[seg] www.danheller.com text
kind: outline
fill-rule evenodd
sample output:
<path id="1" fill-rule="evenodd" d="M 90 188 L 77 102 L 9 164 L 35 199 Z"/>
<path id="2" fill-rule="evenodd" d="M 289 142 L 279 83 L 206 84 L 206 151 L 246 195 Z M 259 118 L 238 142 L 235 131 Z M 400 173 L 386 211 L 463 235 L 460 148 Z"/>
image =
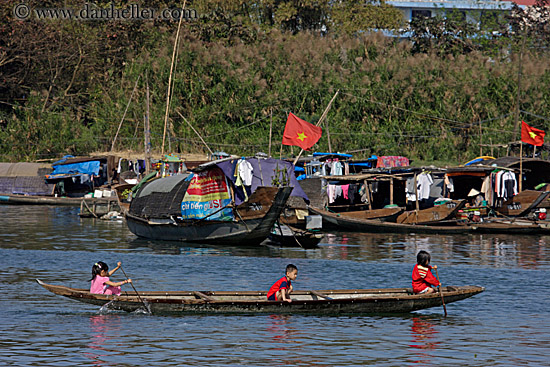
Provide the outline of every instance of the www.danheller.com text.
<path id="1" fill-rule="evenodd" d="M 17 5 L 13 9 L 13 13 L 16 18 L 22 20 L 33 18 L 40 20 L 79 20 L 83 21 L 106 20 L 178 20 L 181 18 L 184 20 L 191 20 L 199 18 L 196 10 L 192 9 L 173 8 L 157 9 L 144 7 L 139 4 L 129 4 L 122 7 L 118 7 L 111 3 L 104 8 L 92 3 L 85 3 L 79 8 L 31 8 L 28 4 L 22 3 Z"/>

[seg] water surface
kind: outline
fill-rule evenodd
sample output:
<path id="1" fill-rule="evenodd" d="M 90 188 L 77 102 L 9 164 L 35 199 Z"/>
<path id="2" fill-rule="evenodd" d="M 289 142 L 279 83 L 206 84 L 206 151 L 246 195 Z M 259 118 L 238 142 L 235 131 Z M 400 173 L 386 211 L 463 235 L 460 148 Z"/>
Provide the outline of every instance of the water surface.
<path id="1" fill-rule="evenodd" d="M 93 366 L 270 365 L 337 365 L 530 366 L 547 366 L 550 352 L 549 293 L 547 285 L 550 278 L 550 236 L 475 235 L 445 236 L 423 235 L 389 235 L 339 232 L 326 235 L 318 249 L 309 250 L 272 247 L 231 247 L 183 244 L 138 239 L 128 231 L 124 222 L 110 222 L 78 218 L 78 208 L 0 205 L 2 224 L 0 231 L 0 366 Z M 470 299 L 448 305 L 448 317 L 438 308 L 397 316 L 363 316 L 349 317 L 253 315 L 154 316 L 107 311 L 48 293 L 35 282 L 36 278 L 52 283 L 87 289 L 92 264 L 100 259 L 113 267 L 119 259 L 138 290 L 266 290 L 283 272 L 287 263 L 295 263 L 300 270 L 294 287 L 301 289 L 408 287 L 416 253 L 421 249 L 430 251 L 443 285 L 475 284 L 487 287 L 485 292 Z M 111 279 L 122 280 L 124 275 L 119 271 Z"/>

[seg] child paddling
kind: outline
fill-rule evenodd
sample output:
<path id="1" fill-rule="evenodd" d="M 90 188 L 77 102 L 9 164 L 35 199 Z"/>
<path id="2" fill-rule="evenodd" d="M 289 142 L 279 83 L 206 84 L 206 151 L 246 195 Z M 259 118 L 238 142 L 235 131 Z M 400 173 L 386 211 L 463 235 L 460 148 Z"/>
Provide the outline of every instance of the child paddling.
<path id="1" fill-rule="evenodd" d="M 90 293 L 102 294 L 111 295 L 121 295 L 121 287 L 119 286 L 132 282 L 131 278 L 123 281 L 119 282 L 114 282 L 110 281 L 109 277 L 113 275 L 121 266 L 121 262 L 117 262 L 117 267 L 110 271 L 107 264 L 101 261 L 99 261 L 93 265 L 92 270 L 92 277 L 91 282 Z"/>
<path id="2" fill-rule="evenodd" d="M 435 291 L 431 286 L 440 286 L 440 284 L 436 277 L 431 273 L 431 269 L 437 269 L 437 266 L 433 266 L 433 267 L 429 265 L 431 257 L 427 251 L 422 250 L 417 253 L 417 264 L 414 266 L 412 276 L 412 287 L 414 293 L 424 293 L 429 294 Z"/>

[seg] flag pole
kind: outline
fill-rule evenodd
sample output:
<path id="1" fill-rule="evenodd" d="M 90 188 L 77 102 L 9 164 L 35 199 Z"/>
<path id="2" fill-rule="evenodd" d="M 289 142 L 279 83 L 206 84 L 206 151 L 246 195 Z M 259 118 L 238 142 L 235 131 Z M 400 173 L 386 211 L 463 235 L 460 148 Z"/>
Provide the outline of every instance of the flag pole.
<path id="1" fill-rule="evenodd" d="M 179 20 L 178 26 L 174 43 L 169 76 L 167 92 L 166 106 L 164 122 L 163 138 L 162 142 L 161 155 L 164 155 L 164 149 L 167 130 L 167 127 L 169 115 L 169 109 L 172 90 L 171 91 L 172 84 L 172 80 L 174 69 L 174 65 L 179 39 L 180 30 L 184 12 L 186 4 L 186 0 L 184 0 L 181 10 L 182 10 L 182 15 Z M 170 139 L 169 142 L 170 145 Z"/>
<path id="2" fill-rule="evenodd" d="M 523 142 L 524 141 L 520 140 L 520 162 L 519 187 L 519 192 L 517 193 L 521 193 L 522 191 L 522 163 L 523 151 L 522 153 Z"/>
<path id="3" fill-rule="evenodd" d="M 327 106 L 318 122 L 317 122 L 315 126 L 320 126 L 320 125 L 326 117 L 331 106 L 336 97 L 339 93 L 339 91 L 338 89 Z M 293 165 L 295 165 L 302 154 L 304 150 L 305 149 L 301 149 L 298 155 L 295 159 L 293 163 Z"/>

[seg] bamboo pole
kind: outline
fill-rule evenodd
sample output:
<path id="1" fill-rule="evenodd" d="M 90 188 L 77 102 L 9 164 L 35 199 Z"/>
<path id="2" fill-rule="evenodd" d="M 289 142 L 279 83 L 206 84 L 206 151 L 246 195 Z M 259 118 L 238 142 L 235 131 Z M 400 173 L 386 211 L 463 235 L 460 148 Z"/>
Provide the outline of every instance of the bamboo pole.
<path id="1" fill-rule="evenodd" d="M 149 89 L 148 78 L 147 77 L 146 88 L 146 116 L 144 126 L 144 133 L 145 155 L 145 175 L 149 174 L 151 167 L 151 160 L 150 130 L 150 93 Z"/>
<path id="2" fill-rule="evenodd" d="M 140 79 L 141 75 L 139 75 L 135 83 L 133 90 L 129 99 L 122 117 L 120 122 L 116 133 L 112 143 L 111 150 L 113 152 L 114 148 L 120 129 L 128 110 L 130 104 L 134 94 L 137 88 L 138 83 Z"/>
<path id="3" fill-rule="evenodd" d="M 394 202 L 394 181 L 392 176 L 390 179 L 390 204 L 393 204 Z"/>
<path id="4" fill-rule="evenodd" d="M 525 39 L 526 39 L 525 35 L 522 35 L 522 43 L 519 56 L 518 66 L 517 87 L 517 91 L 515 107 L 514 120 L 513 137 L 513 141 L 515 141 L 517 136 L 517 131 L 519 123 L 519 108 L 521 93 L 521 88 L 522 66 L 522 60 L 524 51 L 525 43 Z"/>
<path id="5" fill-rule="evenodd" d="M 176 34 L 176 38 L 174 44 L 169 77 L 167 93 L 166 106 L 164 122 L 163 139 L 161 151 L 161 155 L 164 155 L 164 149 L 166 134 L 169 112 L 169 107 L 171 96 L 172 77 L 173 73 L 175 57 L 176 55 L 177 47 L 179 40 L 179 35 L 182 21 L 185 7 L 186 3 L 186 0 L 184 0 L 182 7 L 182 16 L 180 17 Z"/>
<path id="6" fill-rule="evenodd" d="M 417 174 L 415 171 L 414 176 L 414 187 L 416 200 L 415 205 L 416 203 L 416 215 L 418 219 L 419 205 L 418 189 L 417 186 Z"/>
<path id="7" fill-rule="evenodd" d="M 184 120 L 191 128 L 197 135 L 206 147 L 212 156 L 214 154 L 202 137 L 195 129 L 187 120 L 179 111 L 176 111 L 179 116 L 184 119 Z"/>
<path id="8" fill-rule="evenodd" d="M 328 119 L 326 119 L 325 127 L 327 134 L 327 138 L 329 153 L 332 153 L 331 141 L 330 136 L 329 126 Z"/>
<path id="9" fill-rule="evenodd" d="M 369 202 L 369 210 L 372 210 L 372 197 L 368 182 L 367 180 L 364 180 L 365 188 L 366 189 Z"/>
<path id="10" fill-rule="evenodd" d="M 269 144 L 268 153 L 268 157 L 271 157 L 271 153 L 272 137 L 272 112 L 273 108 L 271 106 L 270 113 L 270 122 L 269 139 Z"/>
<path id="11" fill-rule="evenodd" d="M 335 94 L 327 106 L 321 117 L 315 126 L 320 126 L 320 125 L 326 117 L 331 106 L 336 97 L 339 93 L 339 90 L 337 90 Z M 302 149 L 301 148 L 300 152 L 296 158 L 293 163 L 293 165 L 295 165 L 302 154 L 304 150 Z"/>
<path id="12" fill-rule="evenodd" d="M 479 122 L 479 133 L 480 149 L 480 156 L 483 156 L 482 147 L 482 132 L 481 119 Z"/>

